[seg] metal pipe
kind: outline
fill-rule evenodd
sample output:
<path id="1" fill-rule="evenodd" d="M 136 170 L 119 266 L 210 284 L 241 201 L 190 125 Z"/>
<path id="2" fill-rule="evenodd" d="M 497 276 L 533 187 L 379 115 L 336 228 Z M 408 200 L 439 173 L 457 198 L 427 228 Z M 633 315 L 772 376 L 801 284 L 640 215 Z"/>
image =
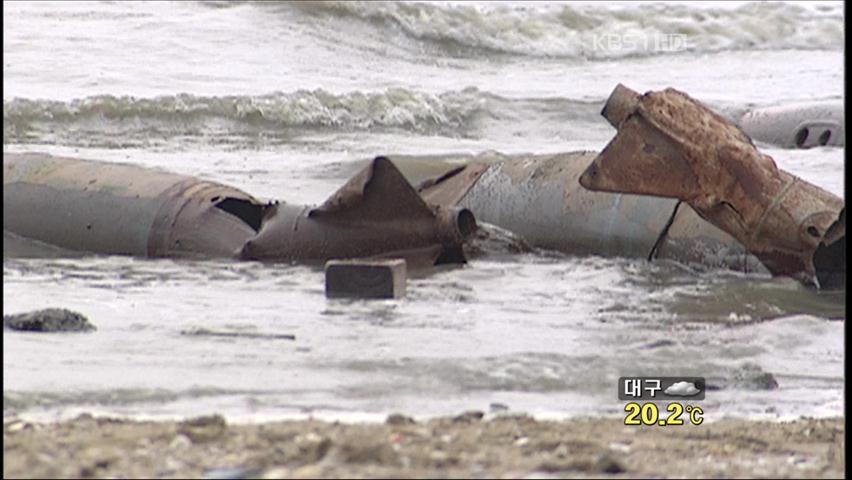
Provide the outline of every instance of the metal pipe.
<path id="1" fill-rule="evenodd" d="M 466 166 L 454 168 L 435 179 L 422 182 L 420 193 L 430 203 L 462 206 L 471 210 L 478 220 L 494 224 L 520 235 L 532 245 L 573 254 L 672 259 L 683 263 L 753 272 L 767 272 L 760 262 L 732 237 L 699 217 L 688 205 L 678 205 L 678 200 L 655 197 L 590 191 L 580 186 L 578 178 L 596 156 L 597 152 L 571 152 L 551 155 L 497 156 L 493 155 L 468 158 Z M 403 171 L 410 171 L 411 160 L 407 159 L 399 165 Z M 459 159 L 445 158 L 446 165 L 458 164 Z"/>

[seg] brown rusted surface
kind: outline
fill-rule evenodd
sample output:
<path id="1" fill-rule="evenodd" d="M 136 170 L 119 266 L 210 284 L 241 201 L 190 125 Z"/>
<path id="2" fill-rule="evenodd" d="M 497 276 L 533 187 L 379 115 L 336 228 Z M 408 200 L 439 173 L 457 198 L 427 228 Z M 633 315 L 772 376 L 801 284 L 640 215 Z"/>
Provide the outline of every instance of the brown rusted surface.
<path id="1" fill-rule="evenodd" d="M 638 96 L 635 91 L 628 88 L 621 84 L 618 84 L 613 91 L 603 109 L 601 113 L 613 126 L 617 128 L 623 120 L 633 113 L 638 105 Z"/>
<path id="2" fill-rule="evenodd" d="M 389 160 L 383 157 L 378 157 L 317 208 L 278 205 L 270 207 L 258 235 L 247 242 L 240 253 L 241 258 L 263 260 L 326 260 L 334 258 L 357 258 L 375 256 L 390 256 L 403 257 L 415 266 L 453 261 L 463 261 L 462 242 L 476 230 L 476 222 L 469 210 L 428 205 Z"/>
<path id="3" fill-rule="evenodd" d="M 814 262 L 814 255 L 818 248 L 845 240 L 845 216 L 840 215 L 844 205 L 842 199 L 777 167 L 772 158 L 760 152 L 739 128 L 682 92 L 672 89 L 640 95 L 619 85 L 609 102 L 620 107 L 602 112 L 617 126 L 618 133 L 580 178 L 580 184 L 591 190 L 640 194 L 677 198 L 689 203 L 701 217 L 729 233 L 759 258 L 774 275 L 790 275 L 808 284 L 820 285 Z M 625 115 L 625 106 L 635 105 L 632 111 Z M 844 270 L 842 286 L 846 287 Z M 832 227 L 832 236 L 825 236 Z"/>
<path id="4" fill-rule="evenodd" d="M 254 209 L 256 218 L 260 216 L 265 206 L 242 191 L 223 185 L 190 178 L 173 186 L 161 195 L 167 199 L 157 213 L 148 236 L 147 255 L 151 257 L 183 257 L 190 256 L 213 257 L 231 257 L 238 253 L 246 241 L 254 236 L 257 232 L 245 214 L 239 216 L 220 208 L 228 202 L 242 202 L 247 208 Z"/>
<path id="5" fill-rule="evenodd" d="M 455 168 L 442 175 L 437 178 L 425 181 L 418 186 L 418 193 L 420 193 L 425 201 L 435 205 L 456 205 L 468 192 L 488 168 L 488 164 L 480 162 L 475 162 L 468 165 Z"/>

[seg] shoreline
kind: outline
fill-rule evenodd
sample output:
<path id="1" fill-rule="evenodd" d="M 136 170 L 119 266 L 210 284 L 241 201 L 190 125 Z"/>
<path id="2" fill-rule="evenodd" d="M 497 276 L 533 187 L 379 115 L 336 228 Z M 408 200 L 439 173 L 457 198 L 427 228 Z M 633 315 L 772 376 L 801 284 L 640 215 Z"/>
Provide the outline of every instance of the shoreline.
<path id="1" fill-rule="evenodd" d="M 309 419 L 230 424 L 217 414 L 180 421 L 141 421 L 81 415 L 71 420 L 42 423 L 13 419 L 4 420 L 4 477 L 30 478 L 131 477 L 251 478 L 385 477 L 590 477 L 619 478 L 642 477 L 725 477 L 843 478 L 845 469 L 845 419 L 841 417 L 779 421 L 721 419 L 707 424 L 658 427 L 624 426 L 623 418 L 589 417 L 558 420 L 538 420 L 529 416 L 505 414 L 483 419 L 481 412 L 468 412 L 460 415 L 417 421 L 401 414 L 390 415 L 384 422 L 346 423 Z"/>

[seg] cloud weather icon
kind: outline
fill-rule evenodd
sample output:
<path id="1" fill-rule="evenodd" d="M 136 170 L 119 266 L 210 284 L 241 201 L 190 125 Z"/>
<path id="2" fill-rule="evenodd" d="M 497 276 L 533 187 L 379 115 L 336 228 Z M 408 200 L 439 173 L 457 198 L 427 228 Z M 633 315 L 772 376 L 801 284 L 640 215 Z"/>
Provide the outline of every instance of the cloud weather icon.
<path id="1" fill-rule="evenodd" d="M 671 386 L 667 387 L 664 391 L 665 394 L 673 396 L 693 396 L 701 391 L 691 382 L 684 381 L 680 381 L 672 384 Z"/>

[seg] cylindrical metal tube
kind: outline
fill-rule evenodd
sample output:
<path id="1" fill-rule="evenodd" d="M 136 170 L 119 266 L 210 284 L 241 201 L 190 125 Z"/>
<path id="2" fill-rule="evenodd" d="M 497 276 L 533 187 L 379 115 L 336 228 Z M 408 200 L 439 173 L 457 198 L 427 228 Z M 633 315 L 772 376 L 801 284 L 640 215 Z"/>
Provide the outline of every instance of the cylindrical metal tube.
<path id="1" fill-rule="evenodd" d="M 499 226 L 519 235 L 532 245 L 573 254 L 585 254 L 647 258 L 666 258 L 682 262 L 743 271 L 766 272 L 760 262 L 732 237 L 699 217 L 688 205 L 667 198 L 590 191 L 580 186 L 578 178 L 596 156 L 597 152 L 571 152 L 551 155 L 534 155 L 512 156 L 491 155 L 463 158 L 423 158 L 430 163 L 443 162 L 448 173 L 422 183 L 421 193 L 426 200 L 441 205 L 458 205 L 469 208 L 478 220 Z M 416 159 L 405 158 L 399 167 L 414 180 L 423 181 L 419 173 L 423 168 L 415 168 Z M 459 170 L 458 164 L 465 162 L 465 166 Z"/>
<path id="2" fill-rule="evenodd" d="M 322 205 L 317 208 L 276 203 L 264 205 L 245 193 L 230 187 L 189 177 L 129 165 L 97 162 L 37 154 L 4 154 L 4 229 L 19 238 L 24 237 L 67 249 L 87 252 L 144 256 L 209 256 L 279 261 L 386 256 L 403 256 L 414 266 L 463 261 L 462 243 L 476 228 L 475 220 L 469 210 L 428 206 L 388 159 L 379 157 L 355 176 Z"/>
<path id="3" fill-rule="evenodd" d="M 789 148 L 808 148 L 818 146 L 845 146 L 845 136 L 844 108 L 842 101 L 823 101 L 782 105 L 757 109 L 748 112 L 739 119 L 738 124 L 746 134 L 755 140 Z"/>
<path id="4" fill-rule="evenodd" d="M 682 262 L 747 271 L 763 271 L 760 263 L 746 252 L 742 245 L 729 235 L 701 219 L 686 205 L 680 205 L 675 215 L 677 200 L 658 197 L 588 191 L 579 184 L 578 178 L 595 157 L 597 152 L 574 152 L 554 155 L 513 158 L 491 166 L 471 188 L 459 204 L 472 210 L 480 221 L 492 223 L 520 235 L 532 245 L 570 253 L 649 258 L 667 258 Z"/>
<path id="5" fill-rule="evenodd" d="M 4 189 L 3 216 L 4 229 L 18 235 L 73 250 L 107 254 L 123 254 L 141 256 L 232 256 L 255 231 L 246 221 L 222 208 L 233 209 L 233 205 L 242 204 L 259 209 L 264 208 L 250 196 L 236 189 L 186 176 L 123 164 L 98 162 L 40 154 L 18 154 L 4 153 Z"/>

